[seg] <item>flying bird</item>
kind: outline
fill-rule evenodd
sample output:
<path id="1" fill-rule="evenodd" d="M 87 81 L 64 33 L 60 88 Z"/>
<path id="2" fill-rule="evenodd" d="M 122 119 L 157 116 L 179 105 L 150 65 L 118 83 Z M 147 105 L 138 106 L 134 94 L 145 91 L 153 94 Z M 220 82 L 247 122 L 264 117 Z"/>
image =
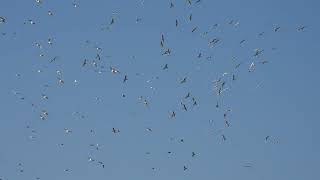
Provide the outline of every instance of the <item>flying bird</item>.
<path id="1" fill-rule="evenodd" d="M 123 83 L 125 83 L 128 79 L 126 74 L 123 80 Z"/>
<path id="2" fill-rule="evenodd" d="M 186 83 L 187 79 L 187 77 L 184 77 L 180 82 L 180 84 Z"/>
<path id="3" fill-rule="evenodd" d="M 4 17 L 0 16 L 0 23 L 5 23 L 6 21 L 6 19 Z"/>

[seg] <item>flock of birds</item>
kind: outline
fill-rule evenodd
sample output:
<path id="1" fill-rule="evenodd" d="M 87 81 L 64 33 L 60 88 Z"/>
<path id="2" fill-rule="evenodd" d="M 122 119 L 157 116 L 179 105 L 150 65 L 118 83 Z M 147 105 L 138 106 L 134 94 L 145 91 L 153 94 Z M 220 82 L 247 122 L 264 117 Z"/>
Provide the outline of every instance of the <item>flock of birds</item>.
<path id="1" fill-rule="evenodd" d="M 219 139 L 223 142 L 228 141 L 228 137 L 223 130 L 232 126 L 230 115 L 233 111 L 230 105 L 223 104 L 223 98 L 232 88 L 232 84 L 238 80 L 237 73 L 241 67 L 249 73 L 255 73 L 257 66 L 268 64 L 270 60 L 264 60 L 260 58 L 266 50 L 257 48 L 253 51 L 249 62 L 242 62 L 234 60 L 234 65 L 232 69 L 223 73 L 211 82 L 207 82 L 212 86 L 212 95 L 216 97 L 215 107 L 221 115 L 221 119 L 225 127 L 219 131 Z M 108 66 L 102 53 L 102 48 L 94 45 L 95 52 L 95 58 L 82 58 L 76 68 L 82 69 L 91 70 L 99 74 L 109 73 L 121 77 L 121 83 L 126 84 L 132 79 L 142 74 L 141 72 L 134 75 L 127 73 L 112 65 Z M 32 107 L 32 111 L 38 114 L 40 120 L 45 121 L 50 121 L 50 109 L 45 109 L 42 101 L 46 102 L 50 100 L 48 93 L 44 92 L 40 94 L 41 98 L 41 102 L 36 102 L 30 97 L 22 91 L 12 90 L 13 95 L 20 100 L 26 102 Z M 191 91 L 186 93 L 182 93 L 182 100 L 176 103 L 177 105 L 175 109 L 168 109 L 167 119 L 174 121 L 180 113 L 190 112 L 193 107 L 199 107 L 199 100 Z M 221 44 L 225 39 L 217 37 L 213 38 L 209 37 L 211 32 L 217 31 L 222 24 L 213 24 L 208 31 L 201 32 L 201 26 L 193 26 L 190 31 L 193 34 L 197 34 L 204 39 L 209 49 L 213 49 Z M 159 40 L 160 56 L 167 57 L 175 53 L 175 48 L 169 46 L 169 40 L 165 32 L 160 34 Z M 35 41 L 34 46 L 42 52 L 38 55 L 42 58 L 46 58 L 47 54 L 42 51 L 45 48 L 60 45 L 55 43 L 55 37 L 50 37 L 46 40 L 47 46 Z M 56 70 L 56 81 L 59 86 L 63 86 L 68 83 L 65 79 L 63 70 Z M 121 21 L 114 16 L 110 19 L 109 23 L 104 26 L 99 30 L 113 32 L 109 30 Z M 151 97 L 140 95 L 137 99 L 139 103 L 147 109 L 151 106 Z M 87 161 L 95 164 L 104 169 L 107 162 L 106 163 L 90 156 L 87 159 Z M 10 26 L 10 18 L 0 14 L 0 31 L 2 26 Z M 72 112 L 72 116 L 78 119 L 86 119 L 89 112 L 78 112 Z M 179 69 L 170 69 L 170 62 L 164 64 L 158 69 L 165 73 L 168 71 L 179 71 Z M 205 59 L 210 61 L 213 57 L 202 52 L 199 52 L 194 56 L 198 59 Z M 48 68 L 52 64 L 58 62 L 61 55 L 57 55 L 47 59 Z M 32 128 L 32 124 L 26 126 L 32 132 L 28 139 L 36 140 L 37 136 L 37 130 Z M 202 3 L 202 0 L 186 0 L 185 6 L 195 6 Z M 278 139 L 268 134 L 264 139 L 265 142 L 278 143 Z M 184 76 L 179 79 L 177 85 L 185 84 L 189 82 L 190 77 Z M 109 132 L 117 135 L 122 133 L 121 127 L 112 127 Z M 238 27 L 241 22 L 234 20 L 229 20 L 226 24 L 232 27 Z M 182 24 L 179 19 L 174 19 L 172 23 L 172 27 L 179 28 Z M 94 143 L 88 145 L 90 149 L 100 150 L 100 144 Z M 24 173 L 24 162 L 18 162 L 17 165 L 20 173 Z M 296 28 L 296 32 L 304 32 L 308 27 L 303 25 Z M 277 33 L 281 32 L 281 26 L 275 26 L 272 31 L 267 33 Z M 22 23 L 34 25 L 42 22 L 35 22 L 32 18 Z M 168 2 L 168 9 L 178 8 L 174 2 Z M 181 170 L 186 171 L 190 170 L 188 164 L 181 164 Z M 35 0 L 36 6 L 44 6 L 45 2 L 42 0 Z M 74 129 L 68 128 L 64 128 L 64 134 L 72 134 Z M 201 153 L 190 151 L 190 158 L 195 158 Z M 194 21 L 194 16 L 191 12 L 187 19 L 190 22 Z M 43 86 L 48 91 L 54 84 L 44 84 Z M 50 9 L 47 13 L 48 16 L 55 16 L 55 12 Z M 77 87 L 81 79 L 77 79 L 71 83 Z M 239 46 L 243 46 L 248 41 L 244 39 L 239 42 Z M 102 102 L 103 100 L 100 96 L 94 97 L 97 102 Z M 137 17 L 135 21 L 139 23 L 143 21 L 143 17 Z M 149 133 L 153 132 L 152 126 L 144 129 Z M 80 8 L 79 3 L 72 3 L 73 8 Z M 185 139 L 178 137 L 178 143 L 184 143 Z M 72 172 L 72 166 L 63 170 L 66 172 Z M 18 72 L 16 74 L 16 78 L 23 78 L 23 75 Z M 256 33 L 258 37 L 264 36 L 265 32 Z M 88 40 L 84 43 L 92 47 L 92 42 Z M 253 165 L 249 163 L 242 166 L 244 167 L 250 167 Z M 89 129 L 90 133 L 94 134 L 96 129 Z M 37 69 L 37 73 L 43 72 L 43 69 Z M 122 98 L 128 97 L 127 94 L 123 93 Z M 162 76 L 157 76 L 153 78 L 158 80 Z M 59 146 L 64 147 L 65 143 L 60 143 Z M 0 173 L 0 180 L 6 180 L 6 178 L 2 178 Z M 157 170 L 157 167 L 151 167 L 152 170 Z M 141 5 L 144 6 L 144 1 L 140 1 Z M 2 32 L 3 37 L 8 33 Z M 168 151 L 167 154 L 172 154 L 172 151 Z M 126 111 L 126 109 L 122 109 L 118 111 Z M 134 55 L 130 58 L 136 58 Z M 152 152 L 146 152 L 147 155 Z M 40 177 L 35 178 L 40 180 Z"/>

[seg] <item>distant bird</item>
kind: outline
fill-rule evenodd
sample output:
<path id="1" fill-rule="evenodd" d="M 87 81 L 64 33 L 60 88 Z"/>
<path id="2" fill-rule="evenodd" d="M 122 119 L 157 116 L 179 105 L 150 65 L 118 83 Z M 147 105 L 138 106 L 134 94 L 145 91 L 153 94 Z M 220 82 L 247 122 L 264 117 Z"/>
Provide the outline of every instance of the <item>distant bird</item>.
<path id="1" fill-rule="evenodd" d="M 256 63 L 252 62 L 249 67 L 249 72 L 254 72 L 255 68 L 255 64 Z"/>
<path id="2" fill-rule="evenodd" d="M 306 26 L 301 26 L 300 28 L 299 26 L 297 30 L 301 32 L 302 31 L 303 31 L 308 27 Z"/>
<path id="3" fill-rule="evenodd" d="M 269 141 L 268 140 L 270 137 L 271 136 L 266 136 L 265 139 L 265 141 Z"/>
<path id="4" fill-rule="evenodd" d="M 186 105 L 181 102 L 181 106 L 182 105 L 184 110 L 187 111 L 188 111 Z"/>
<path id="5" fill-rule="evenodd" d="M 168 64 L 165 64 L 163 68 L 161 69 L 165 70 L 168 69 Z"/>
<path id="6" fill-rule="evenodd" d="M 110 69 L 111 73 L 115 74 L 120 73 L 116 68 L 112 67 L 110 67 Z"/>
<path id="7" fill-rule="evenodd" d="M 191 5 L 192 4 L 192 0 L 187 0 L 188 4 Z"/>
<path id="8" fill-rule="evenodd" d="M 120 132 L 120 130 L 118 129 L 112 128 L 112 132 L 115 134 Z"/>
<path id="9" fill-rule="evenodd" d="M 196 31 L 198 27 L 194 27 L 191 32 L 192 32 L 192 33 Z"/>
<path id="10" fill-rule="evenodd" d="M 166 50 L 162 55 L 170 55 L 171 54 L 171 50 L 169 48 L 167 49 Z"/>
<path id="11" fill-rule="evenodd" d="M 164 45 L 163 41 L 160 41 L 160 45 L 163 49 Z"/>
<path id="12" fill-rule="evenodd" d="M 187 79 L 187 77 L 184 77 L 180 82 L 180 84 L 186 83 Z"/>
<path id="13" fill-rule="evenodd" d="M 194 152 L 192 152 L 192 157 L 195 157 L 196 155 L 196 153 Z"/>
<path id="14" fill-rule="evenodd" d="M 183 166 L 183 170 L 186 171 L 188 168 L 185 166 Z"/>
<path id="15" fill-rule="evenodd" d="M 192 21 L 192 14 L 190 14 L 189 17 L 189 21 Z"/>
<path id="16" fill-rule="evenodd" d="M 113 18 L 112 17 L 110 24 L 111 25 L 115 23 L 115 19 Z"/>
<path id="17" fill-rule="evenodd" d="M 53 12 L 49 10 L 48 13 L 49 16 L 53 16 Z"/>
<path id="18" fill-rule="evenodd" d="M 176 116 L 176 115 L 175 111 L 172 111 L 171 116 L 171 118 L 175 118 Z"/>
<path id="19" fill-rule="evenodd" d="M 85 59 L 84 60 L 82 64 L 82 67 L 86 66 L 88 61 L 89 60 Z"/>
<path id="20" fill-rule="evenodd" d="M 171 1 L 170 3 L 170 8 L 173 8 L 174 6 L 174 5 Z"/>
<path id="21" fill-rule="evenodd" d="M 236 77 L 233 73 L 232 78 L 232 80 L 235 81 L 236 79 Z"/>
<path id="22" fill-rule="evenodd" d="M 178 27 L 178 20 L 176 18 L 175 22 L 175 26 Z"/>
<path id="23" fill-rule="evenodd" d="M 0 16 L 0 23 L 5 23 L 6 21 L 6 19 L 4 17 Z"/>
<path id="24" fill-rule="evenodd" d="M 126 74 L 123 80 L 123 83 L 125 83 L 128 79 Z"/>
<path id="25" fill-rule="evenodd" d="M 280 30 L 280 27 L 279 26 L 275 28 L 274 31 L 276 32 Z"/>
<path id="26" fill-rule="evenodd" d="M 222 137 L 223 141 L 226 141 L 226 138 L 224 134 L 222 134 Z"/>
<path id="27" fill-rule="evenodd" d="M 42 2 L 42 0 L 34 0 L 37 2 L 35 3 L 41 4 Z"/>
<path id="28" fill-rule="evenodd" d="M 240 40 L 240 44 L 244 43 L 246 40 L 242 40 L 241 42 Z"/>
<path id="29" fill-rule="evenodd" d="M 191 93 L 189 91 L 186 96 L 184 98 L 186 99 L 190 97 Z"/>
<path id="30" fill-rule="evenodd" d="M 55 60 L 59 57 L 55 56 L 54 58 L 50 60 L 50 63 L 55 62 L 53 61 L 57 61 Z"/>
<path id="31" fill-rule="evenodd" d="M 53 44 L 52 39 L 53 38 L 48 38 L 47 44 L 48 43 L 50 45 L 52 45 Z"/>
<path id="32" fill-rule="evenodd" d="M 197 104 L 197 102 L 194 97 L 192 97 L 193 105 L 194 106 L 198 105 Z"/>

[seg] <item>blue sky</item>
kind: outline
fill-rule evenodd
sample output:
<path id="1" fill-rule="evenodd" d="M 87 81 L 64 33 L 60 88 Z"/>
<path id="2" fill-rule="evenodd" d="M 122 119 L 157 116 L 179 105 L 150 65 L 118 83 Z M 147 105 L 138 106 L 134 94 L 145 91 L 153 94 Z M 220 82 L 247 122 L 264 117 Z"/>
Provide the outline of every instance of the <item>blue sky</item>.
<path id="1" fill-rule="evenodd" d="M 299 1 L 253 0 L 237 1 L 233 0 L 219 1 L 202 0 L 198 3 L 193 0 L 190 6 L 185 0 L 165 1 L 146 0 L 142 1 L 116 0 L 43 1 L 40 5 L 33 0 L 23 1 L 14 0 L 1 2 L 0 15 L 7 21 L 0 24 L 0 56 L 1 60 L 0 73 L 1 124 L 0 129 L 0 178 L 5 179 L 88 179 L 201 179 L 280 179 L 316 179 L 320 177 L 317 167 L 320 161 L 320 150 L 317 112 L 319 99 L 318 43 L 320 26 L 317 22 L 319 2 L 314 0 Z M 214 81 L 221 77 L 228 89 L 218 96 L 214 90 Z M 170 56 L 164 56 L 160 44 L 162 33 L 164 37 L 164 46 L 171 49 Z M 221 40 L 213 47 L 208 47 L 209 41 L 215 38 Z M 264 50 L 258 57 L 253 57 L 255 49 Z M 230 109 L 226 117 L 231 127 L 225 126 L 224 113 Z M 254 72 L 248 72 L 251 62 L 256 64 Z M 116 68 L 120 73 L 110 73 L 110 67 Z M 185 104 L 189 111 L 183 111 L 181 103 Z M 176 118 L 170 118 L 171 111 L 176 112 Z M 112 128 L 120 129 L 120 133 L 113 133 Z M 192 96 L 198 102 L 193 106 Z M 143 104 L 144 99 L 148 102 L 148 108 Z M 302 31 L 296 30 L 303 26 L 307 27 Z M 129 79 L 123 84 L 125 74 Z M 179 83 L 186 76 L 186 83 Z M 189 91 L 191 98 L 184 98 Z M 82 67 L 85 58 L 89 62 Z M 45 120 L 41 120 L 40 115 L 45 116 Z M 234 67 L 241 62 L 239 69 Z M 59 83 L 59 78 L 63 80 L 64 84 Z M 54 14 L 48 16 L 48 10 Z M 162 69 L 168 63 L 168 69 Z M 73 131 L 67 134 L 65 129 Z M 56 56 L 56 61 L 49 62 Z M 47 43 L 50 37 L 52 44 Z M 109 25 L 113 17 L 114 23 Z M 223 142 L 222 135 L 227 138 Z M 174 26 L 177 19 L 178 27 Z M 215 107 L 218 100 L 219 108 Z M 171 3 L 175 5 L 169 9 Z"/>

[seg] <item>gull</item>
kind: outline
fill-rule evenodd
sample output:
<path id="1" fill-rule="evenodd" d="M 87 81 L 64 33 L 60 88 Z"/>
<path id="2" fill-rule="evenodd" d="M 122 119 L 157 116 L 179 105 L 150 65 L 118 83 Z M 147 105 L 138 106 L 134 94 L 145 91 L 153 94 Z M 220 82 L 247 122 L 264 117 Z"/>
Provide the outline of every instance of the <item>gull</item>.
<path id="1" fill-rule="evenodd" d="M 257 49 L 253 50 L 255 51 L 254 56 L 255 57 L 259 56 L 264 50 Z"/>
<path id="2" fill-rule="evenodd" d="M 196 155 L 196 153 L 194 152 L 192 152 L 192 157 L 195 157 Z"/>
<path id="3" fill-rule="evenodd" d="M 112 132 L 115 134 L 120 132 L 120 130 L 118 129 L 112 128 Z"/>
<path id="4" fill-rule="evenodd" d="M 265 139 L 265 141 L 269 141 L 268 140 L 270 137 L 271 136 L 266 136 Z"/>
<path id="5" fill-rule="evenodd" d="M 150 128 L 146 128 L 146 131 L 151 132 L 152 132 L 152 129 Z"/>
<path id="6" fill-rule="evenodd" d="M 164 36 L 165 35 L 161 34 L 161 41 L 164 42 L 165 41 Z"/>
<path id="7" fill-rule="evenodd" d="M 128 79 L 126 74 L 123 80 L 123 83 L 125 83 Z"/>
<path id="8" fill-rule="evenodd" d="M 99 54 L 97 54 L 95 58 L 99 60 L 101 60 L 101 58 Z"/>
<path id="9" fill-rule="evenodd" d="M 48 41 L 47 41 L 49 45 L 52 45 L 52 38 L 48 38 Z"/>
<path id="10" fill-rule="evenodd" d="M 98 163 L 103 166 L 101 167 L 104 168 L 105 168 L 105 166 L 103 162 L 99 161 Z"/>
<path id="11" fill-rule="evenodd" d="M 85 59 L 84 60 L 82 64 L 82 66 L 83 68 L 86 64 L 87 66 L 87 61 L 89 60 Z"/>
<path id="12" fill-rule="evenodd" d="M 32 20 L 30 19 L 29 19 L 28 22 L 33 25 L 36 23 Z M 24 24 L 26 24 L 25 22 Z"/>
<path id="13" fill-rule="evenodd" d="M 72 133 L 72 130 L 65 128 L 64 129 L 65 133 L 68 134 Z"/>
<path id="14" fill-rule="evenodd" d="M 242 63 L 240 63 L 236 65 L 235 68 L 235 69 L 239 68 Z"/>
<path id="15" fill-rule="evenodd" d="M 191 32 L 193 33 L 194 32 L 197 30 L 197 26 L 193 28 Z"/>
<path id="16" fill-rule="evenodd" d="M 235 81 L 236 79 L 235 75 L 233 73 L 232 78 L 232 80 Z"/>
<path id="17" fill-rule="evenodd" d="M 241 42 L 240 40 L 240 44 L 244 43 L 246 40 L 242 40 Z"/>
<path id="18" fill-rule="evenodd" d="M 184 77 L 180 82 L 180 84 L 186 83 L 187 77 Z"/>
<path id="19" fill-rule="evenodd" d="M 256 63 L 252 62 L 249 67 L 249 72 L 254 72 L 255 68 L 255 64 Z"/>
<path id="20" fill-rule="evenodd" d="M 0 16 L 0 23 L 5 23 L 6 21 L 6 19 L 4 17 Z"/>
<path id="21" fill-rule="evenodd" d="M 185 99 L 189 98 L 191 94 L 190 93 L 189 91 L 185 97 Z"/>
<path id="22" fill-rule="evenodd" d="M 186 166 L 183 167 L 183 168 L 185 172 L 188 168 Z"/>
<path id="23" fill-rule="evenodd" d="M 175 111 L 172 111 L 171 116 L 171 118 L 175 118 L 176 114 Z"/>
<path id="24" fill-rule="evenodd" d="M 187 109 L 186 105 L 181 102 L 181 106 L 182 105 L 184 110 L 187 111 Z"/>
<path id="25" fill-rule="evenodd" d="M 149 107 L 149 104 L 147 100 L 145 99 L 143 102 L 143 104 L 147 107 Z"/>
<path id="26" fill-rule="evenodd" d="M 52 16 L 53 14 L 53 12 L 49 10 L 48 13 L 49 16 Z"/>
<path id="27" fill-rule="evenodd" d="M 118 70 L 113 67 L 110 67 L 110 69 L 113 74 L 120 73 Z"/>
<path id="28" fill-rule="evenodd" d="M 215 38 L 209 42 L 209 45 L 212 46 L 218 43 L 220 40 L 216 38 Z"/>
<path id="29" fill-rule="evenodd" d="M 114 17 L 113 19 L 112 17 L 110 24 L 111 25 L 115 23 Z"/>
<path id="30" fill-rule="evenodd" d="M 140 23 L 138 22 L 142 21 L 142 18 L 138 17 L 136 17 L 136 23 Z"/>
<path id="31" fill-rule="evenodd" d="M 223 141 L 226 141 L 226 138 L 224 134 L 222 134 L 222 137 Z"/>
<path id="32" fill-rule="evenodd" d="M 299 26 L 297 30 L 300 31 L 305 31 L 303 30 L 307 28 L 307 26 L 301 26 L 300 28 Z"/>
<path id="33" fill-rule="evenodd" d="M 58 57 L 56 55 L 54 58 L 50 60 L 50 63 L 54 62 Z"/>
<path id="34" fill-rule="evenodd" d="M 42 98 L 47 100 L 48 98 L 48 96 L 44 94 L 42 94 Z"/>
<path id="35" fill-rule="evenodd" d="M 174 5 L 171 1 L 170 3 L 170 8 L 173 8 L 174 6 Z"/>
<path id="36" fill-rule="evenodd" d="M 194 97 L 192 97 L 193 105 L 194 106 L 198 105 L 197 104 L 197 102 Z"/>
<path id="37" fill-rule="evenodd" d="M 62 80 L 62 79 L 58 77 L 58 81 L 60 84 L 64 84 L 64 80 Z"/>
<path id="38" fill-rule="evenodd" d="M 168 69 L 168 64 L 165 64 L 163 68 L 161 69 L 165 70 Z"/>
<path id="39" fill-rule="evenodd" d="M 229 124 L 228 120 L 225 120 L 225 123 L 226 127 L 230 127 L 230 122 Z"/>
<path id="40" fill-rule="evenodd" d="M 170 55 L 171 54 L 171 50 L 169 48 L 161 55 Z"/>

